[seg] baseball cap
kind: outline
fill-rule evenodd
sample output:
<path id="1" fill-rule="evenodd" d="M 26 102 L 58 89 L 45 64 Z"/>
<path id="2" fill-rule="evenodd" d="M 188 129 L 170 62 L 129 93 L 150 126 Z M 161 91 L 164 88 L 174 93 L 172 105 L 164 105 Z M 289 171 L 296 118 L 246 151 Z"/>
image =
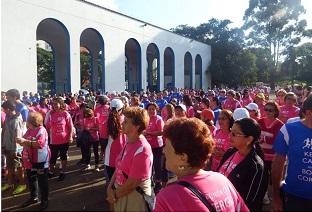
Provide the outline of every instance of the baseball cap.
<path id="1" fill-rule="evenodd" d="M 176 108 L 179 107 L 184 111 L 186 112 L 187 110 L 185 105 L 184 104 L 180 104 L 176 106 Z"/>
<path id="2" fill-rule="evenodd" d="M 113 99 L 110 104 L 110 108 L 113 109 L 111 108 L 116 108 L 117 112 L 118 111 L 123 108 L 124 104 L 123 103 L 120 99 Z"/>
<path id="3" fill-rule="evenodd" d="M 251 110 L 258 111 L 259 109 L 258 105 L 255 103 L 250 103 L 245 107 L 249 110 Z"/>
<path id="4" fill-rule="evenodd" d="M 235 121 L 245 118 L 250 118 L 250 116 L 248 110 L 245 108 L 236 108 L 233 113 L 233 117 L 234 121 Z"/>
<path id="5" fill-rule="evenodd" d="M 259 92 L 256 96 L 257 98 L 265 100 L 265 95 L 264 94 L 260 92 L 260 94 Z"/>

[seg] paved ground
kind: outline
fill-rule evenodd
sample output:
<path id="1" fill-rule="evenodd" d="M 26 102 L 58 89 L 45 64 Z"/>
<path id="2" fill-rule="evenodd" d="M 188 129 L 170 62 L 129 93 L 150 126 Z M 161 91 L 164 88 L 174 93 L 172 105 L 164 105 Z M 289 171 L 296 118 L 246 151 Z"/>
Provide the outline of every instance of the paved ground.
<path id="1" fill-rule="evenodd" d="M 82 172 L 76 164 L 79 159 L 80 150 L 74 146 L 71 146 L 69 150 L 69 155 L 68 174 L 63 182 L 58 182 L 56 177 L 49 179 L 50 194 L 49 195 L 49 205 L 46 211 L 106 211 L 110 208 L 105 200 L 106 196 L 106 182 L 103 169 L 99 172 L 95 172 L 95 170 L 91 170 L 87 172 Z M 3 193 L 2 192 L 1 207 L 2 211 L 39 211 L 39 204 L 34 205 L 22 209 L 18 207 L 29 198 L 29 192 L 14 196 L 10 194 L 13 192 L 8 191 Z"/>

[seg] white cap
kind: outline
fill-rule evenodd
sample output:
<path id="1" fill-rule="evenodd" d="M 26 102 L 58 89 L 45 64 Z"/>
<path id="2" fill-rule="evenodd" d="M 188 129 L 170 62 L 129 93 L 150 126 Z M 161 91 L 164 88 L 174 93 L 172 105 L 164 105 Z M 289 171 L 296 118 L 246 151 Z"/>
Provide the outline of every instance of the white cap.
<path id="1" fill-rule="evenodd" d="M 180 104 L 175 107 L 181 107 L 183 111 L 185 111 L 186 113 L 187 110 L 185 105 L 184 104 Z"/>
<path id="2" fill-rule="evenodd" d="M 233 113 L 233 117 L 234 121 L 235 121 L 245 118 L 250 118 L 250 116 L 248 110 L 245 108 L 236 108 Z"/>
<path id="3" fill-rule="evenodd" d="M 250 103 L 245 107 L 249 110 L 251 110 L 258 111 L 259 109 L 258 105 L 255 103 Z"/>
<path id="4" fill-rule="evenodd" d="M 110 106 L 111 110 L 112 108 L 116 108 L 117 112 L 118 111 L 123 108 L 124 104 L 123 103 L 120 99 L 113 99 L 111 102 Z"/>

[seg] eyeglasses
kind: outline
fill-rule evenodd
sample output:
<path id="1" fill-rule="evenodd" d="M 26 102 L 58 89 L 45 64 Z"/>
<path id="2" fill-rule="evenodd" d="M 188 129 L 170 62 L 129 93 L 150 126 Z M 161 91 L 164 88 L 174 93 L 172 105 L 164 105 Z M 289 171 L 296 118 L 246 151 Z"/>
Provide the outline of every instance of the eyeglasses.
<path id="1" fill-rule="evenodd" d="M 269 112 L 274 112 L 276 110 L 269 108 L 265 108 L 264 111 Z"/>
<path id="2" fill-rule="evenodd" d="M 234 133 L 234 132 L 229 133 L 232 135 L 230 136 L 237 137 L 246 137 L 246 135 Z"/>

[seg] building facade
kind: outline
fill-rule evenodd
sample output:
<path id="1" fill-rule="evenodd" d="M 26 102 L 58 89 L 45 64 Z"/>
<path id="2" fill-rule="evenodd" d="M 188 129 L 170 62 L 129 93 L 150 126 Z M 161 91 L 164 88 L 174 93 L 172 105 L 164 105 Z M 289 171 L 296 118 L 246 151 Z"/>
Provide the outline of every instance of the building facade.
<path id="1" fill-rule="evenodd" d="M 54 73 L 51 85 L 56 93 L 69 92 L 77 92 L 81 87 L 80 55 L 81 47 L 88 50 L 91 57 L 90 84 L 91 88 L 104 91 L 143 90 L 147 89 L 160 90 L 173 87 L 182 88 L 200 88 L 207 89 L 211 82 L 210 75 L 208 69 L 211 59 L 211 49 L 209 45 L 183 37 L 164 29 L 88 2 L 79 0 L 1 0 L 1 6 L 2 22 L 1 26 L 2 38 L 1 90 L 5 91 L 11 88 L 36 92 L 38 88 L 37 71 L 37 50 L 38 42 L 45 41 L 50 45 L 53 55 Z"/>

